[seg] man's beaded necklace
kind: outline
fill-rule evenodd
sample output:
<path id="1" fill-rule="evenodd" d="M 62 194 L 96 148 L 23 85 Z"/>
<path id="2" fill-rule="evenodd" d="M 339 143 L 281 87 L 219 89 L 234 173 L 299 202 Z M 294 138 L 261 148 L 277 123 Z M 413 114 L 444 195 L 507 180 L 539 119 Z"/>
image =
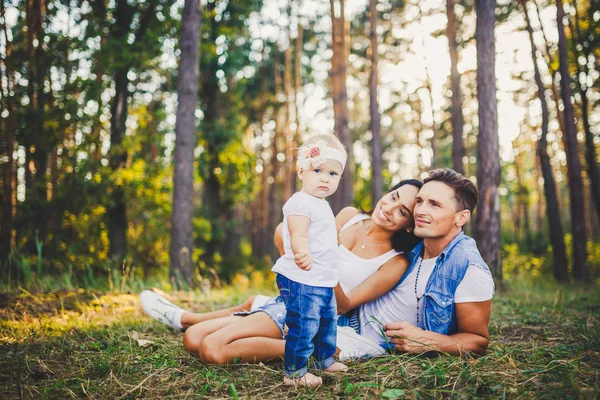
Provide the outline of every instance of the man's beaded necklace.
<path id="1" fill-rule="evenodd" d="M 420 257 L 419 265 L 418 266 L 415 281 L 414 291 L 416 298 L 417 302 L 416 321 L 417 321 L 416 326 L 419 327 L 419 320 L 420 312 L 419 303 L 423 297 L 425 292 L 419 297 L 417 293 L 417 289 L 420 271 L 422 265 L 423 259 L 423 257 Z"/>

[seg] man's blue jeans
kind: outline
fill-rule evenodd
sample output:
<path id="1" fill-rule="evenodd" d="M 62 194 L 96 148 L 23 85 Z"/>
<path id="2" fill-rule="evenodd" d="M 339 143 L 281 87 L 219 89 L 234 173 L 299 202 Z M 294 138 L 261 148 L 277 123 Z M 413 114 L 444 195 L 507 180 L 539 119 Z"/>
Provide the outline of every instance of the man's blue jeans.
<path id="1" fill-rule="evenodd" d="M 337 307 L 333 288 L 311 286 L 295 282 L 278 273 L 276 280 L 281 299 L 285 302 L 287 311 L 286 322 L 288 329 L 284 354 L 285 360 L 284 372 L 286 377 L 301 378 L 307 371 L 307 365 L 309 357 L 314 354 L 315 360 L 314 367 L 318 369 L 326 369 L 335 362 L 333 356 L 336 350 L 337 318 Z"/>

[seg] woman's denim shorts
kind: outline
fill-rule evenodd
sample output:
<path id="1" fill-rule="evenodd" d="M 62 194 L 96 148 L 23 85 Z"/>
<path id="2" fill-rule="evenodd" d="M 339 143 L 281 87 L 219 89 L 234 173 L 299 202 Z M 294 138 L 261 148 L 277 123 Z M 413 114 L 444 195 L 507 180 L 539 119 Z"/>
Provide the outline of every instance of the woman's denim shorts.
<path id="1" fill-rule="evenodd" d="M 286 313 L 286 306 L 284 302 L 284 299 L 279 296 L 277 297 L 273 297 L 267 298 L 265 303 L 257 308 L 251 311 L 236 312 L 232 315 L 239 315 L 244 316 L 249 315 L 260 312 L 264 312 L 270 317 L 280 330 L 282 335 L 282 339 L 285 339 L 286 331 L 285 327 Z"/>
<path id="2" fill-rule="evenodd" d="M 278 327 L 282 333 L 282 338 L 285 339 L 286 334 L 285 323 L 287 311 L 284 299 L 279 296 L 277 297 L 271 297 L 260 295 L 255 300 L 250 311 L 237 312 L 232 315 L 247 316 L 259 312 L 265 312 L 273 321 Z M 356 333 L 360 334 L 360 326 L 358 308 L 356 308 L 345 314 L 339 316 L 337 324 L 339 326 L 349 326 L 354 329 Z"/>

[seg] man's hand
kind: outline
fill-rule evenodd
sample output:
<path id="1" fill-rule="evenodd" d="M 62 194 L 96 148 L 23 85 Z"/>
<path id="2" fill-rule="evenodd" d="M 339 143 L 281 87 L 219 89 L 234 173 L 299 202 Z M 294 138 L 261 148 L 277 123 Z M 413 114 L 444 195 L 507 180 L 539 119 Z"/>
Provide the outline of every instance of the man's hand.
<path id="1" fill-rule="evenodd" d="M 390 339 L 390 343 L 392 343 L 396 349 L 403 352 L 416 353 L 421 353 L 436 349 L 431 347 L 427 337 L 427 332 L 406 321 L 400 322 L 393 322 L 386 324 L 383 328 L 386 334 Z"/>
<path id="2" fill-rule="evenodd" d="M 294 260 L 297 266 L 302 269 L 306 271 L 310 271 L 312 268 L 313 262 L 313 258 L 310 252 L 302 251 L 297 253 L 294 256 Z"/>

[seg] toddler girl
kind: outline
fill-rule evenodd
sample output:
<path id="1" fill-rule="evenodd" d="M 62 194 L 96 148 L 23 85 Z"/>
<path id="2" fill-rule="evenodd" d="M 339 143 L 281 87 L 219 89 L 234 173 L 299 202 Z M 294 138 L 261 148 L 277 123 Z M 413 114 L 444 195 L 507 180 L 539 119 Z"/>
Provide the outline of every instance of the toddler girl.
<path id="1" fill-rule="evenodd" d="M 298 175 L 302 183 L 302 189 L 291 197 L 283 207 L 283 236 L 285 252 L 277 261 L 271 270 L 277 273 L 277 284 L 281 301 L 285 302 L 287 311 L 285 322 L 288 327 L 284 356 L 285 370 L 284 385 L 319 385 L 323 380 L 307 371 L 308 358 L 314 354 L 315 360 L 314 368 L 330 371 L 344 371 L 348 367 L 332 359 L 336 349 L 336 333 L 337 309 L 333 288 L 338 284 L 338 267 L 337 263 L 338 247 L 337 230 L 333 213 L 325 198 L 337 190 L 347 157 L 344 147 L 334 135 L 316 135 L 308 139 L 298 152 Z"/>

